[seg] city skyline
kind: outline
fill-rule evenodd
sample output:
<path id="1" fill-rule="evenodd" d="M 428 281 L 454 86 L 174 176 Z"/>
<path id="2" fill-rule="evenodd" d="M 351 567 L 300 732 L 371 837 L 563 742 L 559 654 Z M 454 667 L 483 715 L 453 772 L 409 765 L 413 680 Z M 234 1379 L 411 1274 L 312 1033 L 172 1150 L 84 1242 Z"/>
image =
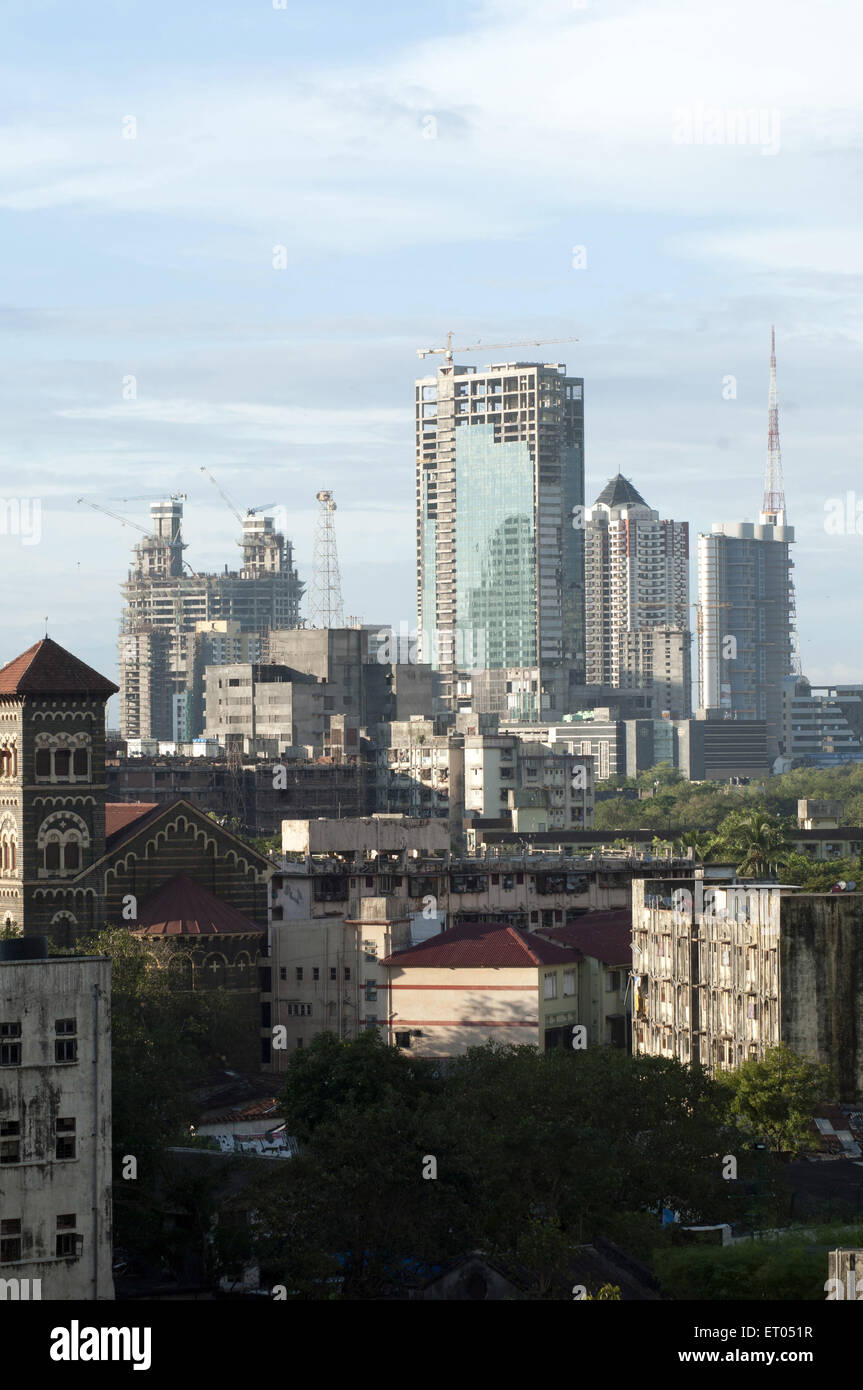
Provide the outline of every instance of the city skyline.
<path id="1" fill-rule="evenodd" d="M 418 348 L 455 331 L 460 342 L 577 336 L 563 355 L 569 373 L 586 379 L 586 495 L 621 470 L 657 505 L 705 531 L 728 514 L 757 520 L 764 447 L 768 325 L 777 323 L 789 519 L 796 529 L 802 665 L 814 681 L 855 679 L 845 637 L 857 614 L 860 535 L 825 530 L 826 505 L 856 493 L 859 246 L 855 234 L 856 52 L 862 19 L 851 6 L 835 12 L 828 36 L 811 7 L 733 4 L 706 46 L 699 17 L 677 2 L 640 14 L 635 6 L 487 3 L 394 18 L 373 5 L 365 26 L 344 6 L 245 9 L 215 0 L 203 25 L 157 2 L 146 34 L 121 5 L 107 35 L 96 3 L 53 9 L 47 32 L 13 6 L 5 79 L 17 154 L 0 165 L 0 210 L 8 251 L 3 299 L 5 471 L 42 503 L 42 544 L 0 536 L 0 570 L 24 592 L 3 655 L 30 645 L 48 612 L 51 630 L 104 668 L 111 660 L 129 535 L 74 501 L 187 490 L 190 551 L 204 570 L 221 566 L 234 550 L 230 520 L 194 471 L 205 462 L 245 505 L 275 497 L 289 509 L 299 571 L 309 576 L 317 488 L 332 487 L 339 499 L 339 538 L 347 607 L 370 620 L 412 618 L 414 538 L 411 418 L 404 406 Z M 515 51 L 528 58 L 500 96 L 501 57 Z M 93 69 L 84 118 L 74 64 Z M 770 118 L 732 128 L 730 113 L 752 109 Z M 739 33 L 746 34 L 756 61 L 742 65 Z M 660 40 L 662 24 L 676 33 L 673 52 Z M 769 69 L 756 57 L 769 44 Z"/>

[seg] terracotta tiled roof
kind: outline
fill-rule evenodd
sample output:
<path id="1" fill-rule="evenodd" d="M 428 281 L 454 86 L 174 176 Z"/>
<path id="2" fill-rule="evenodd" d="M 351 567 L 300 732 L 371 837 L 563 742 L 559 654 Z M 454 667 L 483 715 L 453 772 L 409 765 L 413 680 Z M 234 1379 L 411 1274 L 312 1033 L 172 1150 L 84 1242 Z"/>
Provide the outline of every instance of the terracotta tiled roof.
<path id="1" fill-rule="evenodd" d="M 133 802 L 124 803 L 107 803 L 105 808 L 106 824 L 106 839 L 110 840 L 113 835 L 152 811 L 158 808 L 159 803 Z"/>
<path id="2" fill-rule="evenodd" d="M 471 924 L 446 931 L 404 950 L 395 952 L 383 962 L 388 965 L 452 968 L 483 967 L 524 967 L 560 964 L 580 959 L 580 953 L 573 948 L 547 941 L 534 934 L 500 923 Z"/>
<path id="3" fill-rule="evenodd" d="M 239 933 L 262 935 L 264 929 L 252 920 L 213 895 L 200 883 L 182 873 L 170 879 L 140 904 L 135 929 L 148 936 L 206 935 L 211 936 Z"/>
<path id="4" fill-rule="evenodd" d="M 0 669 L 0 694 L 89 694 L 107 697 L 117 692 L 118 687 L 51 639 L 46 637 Z"/>
<path id="5" fill-rule="evenodd" d="M 610 965 L 621 965 L 631 960 L 631 908 L 588 913 L 571 924 L 542 930 L 542 936 L 552 942 L 578 949 L 583 955 L 591 957 Z"/>

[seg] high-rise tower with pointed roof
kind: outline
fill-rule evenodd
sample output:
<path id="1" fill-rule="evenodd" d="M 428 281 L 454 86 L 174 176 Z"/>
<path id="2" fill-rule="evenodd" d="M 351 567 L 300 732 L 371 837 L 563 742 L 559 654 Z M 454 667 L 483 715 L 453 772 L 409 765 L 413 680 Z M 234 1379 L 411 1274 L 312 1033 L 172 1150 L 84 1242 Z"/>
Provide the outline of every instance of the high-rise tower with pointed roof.
<path id="1" fill-rule="evenodd" d="M 679 717 L 689 716 L 691 704 L 691 638 L 688 622 L 688 523 L 661 519 L 630 481 L 619 473 L 607 483 L 585 515 L 585 580 L 587 683 L 625 689 L 654 687 L 657 707 Z"/>

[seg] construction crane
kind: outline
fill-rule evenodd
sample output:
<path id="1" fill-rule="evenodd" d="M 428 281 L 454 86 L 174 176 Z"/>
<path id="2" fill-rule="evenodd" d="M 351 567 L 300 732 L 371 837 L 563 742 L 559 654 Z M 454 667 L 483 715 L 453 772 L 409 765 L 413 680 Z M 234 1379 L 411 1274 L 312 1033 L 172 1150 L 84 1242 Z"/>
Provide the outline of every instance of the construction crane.
<path id="1" fill-rule="evenodd" d="M 199 470 L 205 473 L 239 523 L 242 525 L 244 518 L 221 487 L 212 473 L 202 465 Z M 276 505 L 274 502 L 246 509 L 245 517 L 253 516 L 258 513 L 266 511 Z"/>
<path id="2" fill-rule="evenodd" d="M 565 343 L 578 341 L 576 337 L 555 338 L 536 340 L 525 340 L 501 343 L 479 343 L 458 347 L 452 347 L 452 330 L 447 335 L 447 343 L 445 347 L 434 347 L 426 349 L 417 349 L 417 356 L 422 359 L 429 355 L 438 354 L 444 355 L 447 363 L 452 363 L 454 352 L 480 351 L 527 346 L 539 346 L 549 344 Z"/>
<path id="3" fill-rule="evenodd" d="M 205 473 L 223 500 L 240 524 L 242 525 L 243 518 L 230 499 L 219 484 L 211 472 L 204 466 L 200 466 L 200 471 Z"/>
<path id="4" fill-rule="evenodd" d="M 124 503 L 138 501 L 161 502 L 165 500 L 165 495 L 161 494 L 156 496 L 150 494 L 131 497 L 113 497 L 108 500 L 118 500 Z M 173 492 L 167 495 L 169 501 L 187 501 L 187 494 L 183 493 L 175 493 Z"/>
<path id="5" fill-rule="evenodd" d="M 728 602 L 721 602 L 705 605 L 700 601 L 692 603 L 689 605 L 697 610 L 697 633 L 699 638 L 703 635 L 704 627 L 703 613 L 704 607 L 708 607 L 712 609 L 729 608 L 736 606 L 732 603 Z"/>
<path id="6" fill-rule="evenodd" d="M 118 521 L 125 526 L 129 526 L 145 535 L 154 545 L 168 547 L 173 543 L 169 540 L 155 535 L 145 527 L 102 506 L 83 497 L 78 497 L 77 502 L 82 503 Z M 199 577 L 188 561 L 184 560 L 183 564 L 195 578 Z M 172 495 L 172 500 L 179 500 L 181 495 Z"/>

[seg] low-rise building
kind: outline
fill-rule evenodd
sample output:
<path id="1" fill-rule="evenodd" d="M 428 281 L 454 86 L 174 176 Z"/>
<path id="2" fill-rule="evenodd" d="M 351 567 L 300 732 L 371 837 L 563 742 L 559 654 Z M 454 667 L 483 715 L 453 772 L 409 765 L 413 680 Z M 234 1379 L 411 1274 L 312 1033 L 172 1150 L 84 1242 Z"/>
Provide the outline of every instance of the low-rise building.
<path id="1" fill-rule="evenodd" d="M 712 1071 L 737 1067 L 750 1058 L 762 1058 L 767 1048 L 784 1042 L 796 1052 L 831 1066 L 842 1101 L 863 1097 L 863 893 L 806 894 L 774 884 L 710 882 L 697 872 L 688 883 L 661 879 L 633 882 L 633 1051 L 700 1063 Z"/>

